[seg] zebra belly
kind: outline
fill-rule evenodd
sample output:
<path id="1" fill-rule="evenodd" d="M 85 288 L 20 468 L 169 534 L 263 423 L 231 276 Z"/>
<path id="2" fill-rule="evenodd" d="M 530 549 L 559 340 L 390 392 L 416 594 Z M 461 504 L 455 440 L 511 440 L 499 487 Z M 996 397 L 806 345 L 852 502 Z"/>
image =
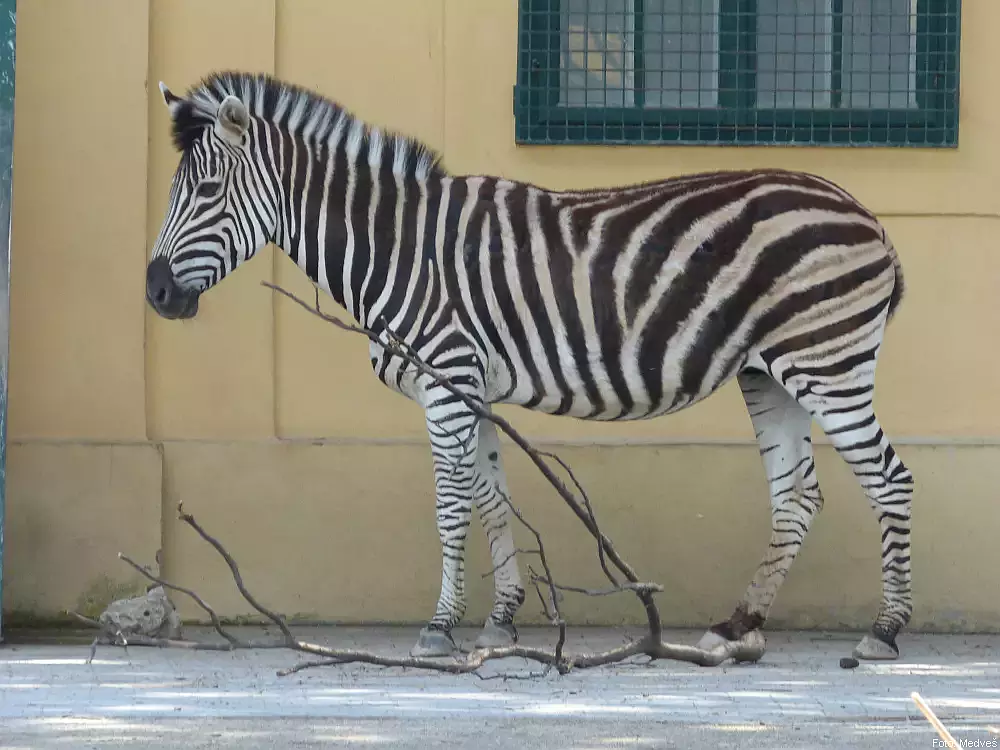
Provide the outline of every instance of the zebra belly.
<path id="1" fill-rule="evenodd" d="M 534 381 L 526 367 L 520 366 L 515 376 L 516 386 L 507 393 L 490 400 L 496 403 L 510 404 L 546 414 L 567 416 L 587 421 L 633 421 L 649 419 L 683 410 L 707 398 L 733 377 L 742 365 L 743 359 L 716 383 L 710 385 L 703 381 L 694 392 L 687 392 L 683 389 L 680 379 L 671 375 L 676 368 L 668 363 L 662 370 L 660 399 L 653 401 L 640 380 L 626 378 L 624 394 L 620 377 L 616 388 L 610 377 L 596 378 L 593 384 L 597 389 L 596 399 L 591 389 L 563 374 L 566 389 L 558 386 L 553 378 L 539 378 L 540 382 Z M 603 361 L 594 359 L 592 371 L 606 372 L 609 368 Z M 623 372 L 627 369 L 616 363 L 618 371 Z"/>

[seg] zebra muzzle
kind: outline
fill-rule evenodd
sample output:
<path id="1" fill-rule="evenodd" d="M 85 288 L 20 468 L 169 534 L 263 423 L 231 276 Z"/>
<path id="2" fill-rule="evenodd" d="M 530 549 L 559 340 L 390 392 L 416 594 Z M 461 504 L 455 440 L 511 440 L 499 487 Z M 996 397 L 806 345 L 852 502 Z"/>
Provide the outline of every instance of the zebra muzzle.
<path id="1" fill-rule="evenodd" d="M 151 261 L 147 269 L 146 298 L 149 305 L 162 317 L 168 319 L 192 319 L 198 311 L 199 294 L 183 289 L 177 284 L 168 260 L 162 256 Z"/>

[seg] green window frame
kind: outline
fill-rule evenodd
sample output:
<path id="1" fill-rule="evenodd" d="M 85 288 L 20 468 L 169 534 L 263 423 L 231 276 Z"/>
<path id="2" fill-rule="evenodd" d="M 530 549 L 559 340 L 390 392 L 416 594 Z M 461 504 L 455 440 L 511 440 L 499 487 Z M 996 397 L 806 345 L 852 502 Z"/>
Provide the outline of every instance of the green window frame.
<path id="1" fill-rule="evenodd" d="M 519 144 L 624 144 L 868 146 L 953 147 L 958 145 L 960 0 L 519 0 L 517 82 L 514 88 L 515 141 Z M 891 67 L 898 58 L 900 38 L 906 45 L 904 74 Z M 690 31 L 692 17 L 714 24 L 709 31 Z M 899 3 L 909 3 L 903 31 L 899 32 Z M 808 18 L 810 24 L 801 24 L 803 7 L 823 8 Z M 566 41 L 574 37 L 583 40 L 583 55 Z M 574 73 L 566 64 L 566 60 L 584 60 Z M 685 41 L 702 34 L 694 46 L 683 52 Z M 586 81 L 573 89 L 569 75 Z M 780 61 L 792 60 L 790 69 L 780 69 Z M 896 31 L 885 32 L 886 23 L 896 24 Z M 791 88 L 777 84 L 792 78 Z M 665 55 L 669 42 L 676 49 Z M 769 80 L 770 90 L 758 88 Z"/>

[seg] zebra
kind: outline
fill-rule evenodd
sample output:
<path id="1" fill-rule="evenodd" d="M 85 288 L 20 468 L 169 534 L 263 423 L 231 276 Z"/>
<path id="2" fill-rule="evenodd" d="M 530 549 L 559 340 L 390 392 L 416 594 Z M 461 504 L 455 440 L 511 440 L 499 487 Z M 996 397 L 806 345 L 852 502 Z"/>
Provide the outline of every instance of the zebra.
<path id="1" fill-rule="evenodd" d="M 465 545 L 474 505 L 484 527 L 494 567 L 494 602 L 474 647 L 510 646 L 519 640 L 514 619 L 526 596 L 515 552 L 507 481 L 496 428 L 433 378 L 418 373 L 384 348 L 390 331 L 472 400 L 487 411 L 499 403 L 596 422 L 650 419 L 687 409 L 736 379 L 749 413 L 771 494 L 771 534 L 765 555 L 730 617 L 711 625 L 697 644 L 704 649 L 749 647 L 764 655 L 761 627 L 824 500 L 817 478 L 810 427 L 815 422 L 856 476 L 881 526 L 882 601 L 871 626 L 854 649 L 856 659 L 898 659 L 897 636 L 912 614 L 910 540 L 913 476 L 893 449 L 873 410 L 875 367 L 886 327 L 901 303 L 904 287 L 900 258 L 880 221 L 844 189 L 817 175 L 778 169 L 709 172 L 622 186 L 558 191 L 494 175 L 450 175 L 436 152 L 417 139 L 365 122 L 335 100 L 266 73 L 211 72 L 179 96 L 160 83 L 179 160 L 146 273 L 146 302 L 164 319 L 194 318 L 201 296 L 270 243 L 280 248 L 354 320 L 379 335 L 370 347 L 371 368 L 383 385 L 422 406 L 433 460 L 437 526 L 441 548 L 441 589 L 434 615 L 421 628 L 411 654 L 434 657 L 456 653 L 453 630 L 465 614 Z"/>

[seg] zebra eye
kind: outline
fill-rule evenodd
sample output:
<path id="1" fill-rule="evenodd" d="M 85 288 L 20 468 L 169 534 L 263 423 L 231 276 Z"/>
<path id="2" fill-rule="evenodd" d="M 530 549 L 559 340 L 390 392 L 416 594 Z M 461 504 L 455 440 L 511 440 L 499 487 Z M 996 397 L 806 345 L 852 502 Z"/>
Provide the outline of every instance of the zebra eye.
<path id="1" fill-rule="evenodd" d="M 199 184 L 196 189 L 196 196 L 202 198 L 211 198 L 216 196 L 219 192 L 222 185 L 220 181 L 206 181 Z"/>

